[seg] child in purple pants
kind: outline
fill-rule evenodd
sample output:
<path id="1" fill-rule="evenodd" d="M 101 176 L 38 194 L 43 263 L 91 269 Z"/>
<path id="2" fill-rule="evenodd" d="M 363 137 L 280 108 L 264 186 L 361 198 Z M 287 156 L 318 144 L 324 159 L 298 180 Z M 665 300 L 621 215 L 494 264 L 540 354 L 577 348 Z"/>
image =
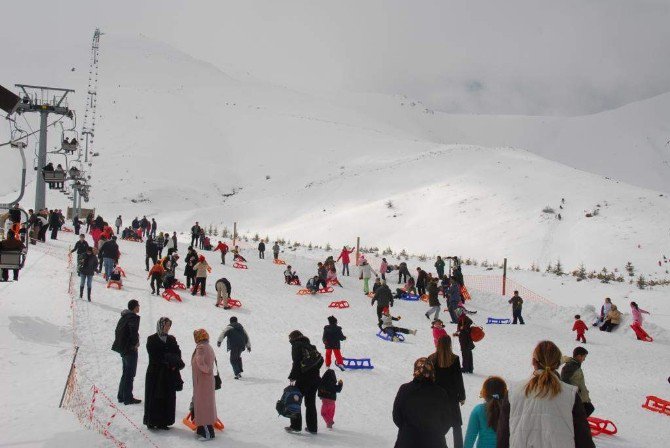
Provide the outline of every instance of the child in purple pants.
<path id="1" fill-rule="evenodd" d="M 318 396 L 322 401 L 321 415 L 326 423 L 327 428 L 332 429 L 334 422 L 334 418 L 336 407 L 336 395 L 341 392 L 343 385 L 343 380 L 337 380 L 333 369 L 327 369 L 321 380 L 318 391 Z"/>

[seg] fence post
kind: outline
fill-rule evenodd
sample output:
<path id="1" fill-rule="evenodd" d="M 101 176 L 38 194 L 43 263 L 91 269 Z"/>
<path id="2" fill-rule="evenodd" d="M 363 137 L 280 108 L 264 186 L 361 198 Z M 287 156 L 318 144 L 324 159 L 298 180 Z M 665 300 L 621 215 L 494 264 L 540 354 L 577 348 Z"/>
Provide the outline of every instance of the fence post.
<path id="1" fill-rule="evenodd" d="M 79 348 L 80 347 L 76 346 L 75 351 L 71 365 L 66 381 L 64 388 L 59 405 L 59 408 L 62 408 L 63 403 L 66 391 L 68 386 L 70 382 L 70 379 L 74 370 L 75 363 Z"/>
<path id="2" fill-rule="evenodd" d="M 506 286 L 507 266 L 507 258 L 504 258 L 503 269 L 502 288 L 502 293 L 503 297 L 505 296 L 506 292 Z"/>
<path id="3" fill-rule="evenodd" d="M 360 237 L 357 237 L 356 248 L 355 256 L 356 258 L 355 265 L 358 266 L 359 264 L 359 260 L 360 242 Z"/>
<path id="4" fill-rule="evenodd" d="M 238 223 L 234 222 L 233 235 L 233 248 L 236 244 L 237 234 L 237 224 Z"/>

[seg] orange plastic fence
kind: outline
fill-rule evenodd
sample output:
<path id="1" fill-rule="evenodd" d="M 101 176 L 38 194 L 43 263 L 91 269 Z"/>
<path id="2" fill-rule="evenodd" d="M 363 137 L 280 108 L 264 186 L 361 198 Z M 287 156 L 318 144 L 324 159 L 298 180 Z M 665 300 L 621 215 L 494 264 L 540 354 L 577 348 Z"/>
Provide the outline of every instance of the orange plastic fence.
<path id="1" fill-rule="evenodd" d="M 502 287 L 503 281 L 502 276 L 494 275 L 466 275 L 464 278 L 468 289 L 494 294 L 502 295 Z M 522 284 L 508 277 L 506 281 L 506 288 L 505 297 L 511 297 L 516 289 L 524 301 L 540 303 L 556 306 L 554 302 L 533 291 Z"/>

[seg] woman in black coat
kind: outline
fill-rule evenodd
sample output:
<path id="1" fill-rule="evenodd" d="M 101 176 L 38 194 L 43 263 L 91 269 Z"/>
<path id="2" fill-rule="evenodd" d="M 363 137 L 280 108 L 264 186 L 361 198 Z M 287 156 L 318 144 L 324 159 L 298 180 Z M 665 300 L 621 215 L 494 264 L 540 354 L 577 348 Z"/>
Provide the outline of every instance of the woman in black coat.
<path id="1" fill-rule="evenodd" d="M 172 322 L 168 317 L 161 317 L 157 324 L 157 332 L 147 338 L 147 349 L 149 357 L 149 363 L 147 368 L 145 386 L 145 410 L 143 422 L 149 429 L 169 429 L 169 426 L 175 423 L 175 414 L 176 392 L 182 390 L 183 384 L 179 370 L 183 369 L 185 365 L 181 358 L 181 351 L 174 336 L 168 335 Z"/>
<path id="2" fill-rule="evenodd" d="M 452 430 L 455 448 L 463 448 L 462 419 L 460 408 L 464 403 L 466 398 L 463 379 L 459 357 L 452 352 L 452 339 L 447 335 L 440 338 L 437 345 L 436 352 L 428 357 L 435 369 L 435 383 L 445 391 L 448 395 L 449 421 L 449 426 Z"/>
<path id="3" fill-rule="evenodd" d="M 288 379 L 298 387 L 303 395 L 305 408 L 306 429 L 309 433 L 316 434 L 318 429 L 317 424 L 316 396 L 321 378 L 320 375 L 320 369 L 323 364 L 323 360 L 313 344 L 311 344 L 309 339 L 303 335 L 300 331 L 294 330 L 289 335 L 289 341 L 292 347 L 292 367 Z M 291 419 L 291 423 L 289 427 L 285 427 L 286 432 L 296 433 L 301 431 L 302 421 L 302 414 Z"/>
<path id="4" fill-rule="evenodd" d="M 449 429 L 449 414 L 447 393 L 434 382 L 435 373 L 432 363 L 426 358 L 419 358 L 414 365 L 414 378 L 411 382 L 401 385 L 394 402 L 393 411 L 393 421 L 399 429 L 395 448 L 447 448 L 445 436 Z"/>
<path id="5" fill-rule="evenodd" d="M 465 373 L 473 373 L 473 360 L 472 351 L 475 347 L 471 334 L 471 327 L 473 323 L 471 319 L 466 314 L 463 308 L 460 307 L 455 311 L 458 316 L 457 329 L 455 336 L 458 336 L 463 359 L 462 372 Z"/>

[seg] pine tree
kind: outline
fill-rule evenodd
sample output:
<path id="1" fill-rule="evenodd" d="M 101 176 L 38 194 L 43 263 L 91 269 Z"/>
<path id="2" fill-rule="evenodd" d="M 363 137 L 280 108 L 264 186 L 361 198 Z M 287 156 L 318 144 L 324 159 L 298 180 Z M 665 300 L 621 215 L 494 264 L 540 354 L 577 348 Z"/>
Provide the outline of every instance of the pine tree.
<path id="1" fill-rule="evenodd" d="M 557 275 L 557 276 L 561 276 L 564 275 L 563 268 L 562 270 L 562 265 L 559 258 L 559 261 L 558 259 L 556 265 L 554 268 L 553 273 Z"/>
<path id="2" fill-rule="evenodd" d="M 222 238 L 228 238 L 229 236 L 229 232 L 228 228 L 224 226 L 223 230 L 222 231 L 222 235 L 221 233 Z"/>
<path id="3" fill-rule="evenodd" d="M 576 270 L 573 274 L 578 280 L 579 281 L 586 279 L 586 271 L 585 267 L 583 263 L 581 263 L 577 271 Z"/>
<path id="4" fill-rule="evenodd" d="M 639 289 L 645 289 L 648 283 L 647 282 L 644 276 L 645 275 L 640 274 L 640 275 L 638 278 L 636 283 Z"/>
<path id="5" fill-rule="evenodd" d="M 215 226 L 214 229 L 213 234 L 214 236 L 218 236 L 219 234 L 218 226 Z"/>
<path id="6" fill-rule="evenodd" d="M 325 251 L 332 251 L 332 247 L 331 247 L 330 243 L 327 243 L 325 247 Z"/>
<path id="7" fill-rule="evenodd" d="M 212 236 L 213 232 L 213 227 L 211 223 L 210 224 L 208 228 L 207 235 Z"/>
<path id="8" fill-rule="evenodd" d="M 256 232 L 253 238 L 253 241 L 256 242 L 258 242 L 260 239 L 258 232 L 257 234 Z"/>
<path id="9" fill-rule="evenodd" d="M 632 277 L 636 276 L 635 275 L 635 272 L 633 264 L 632 264 L 629 260 L 625 266 L 626 271 L 627 271 L 629 276 Z"/>

